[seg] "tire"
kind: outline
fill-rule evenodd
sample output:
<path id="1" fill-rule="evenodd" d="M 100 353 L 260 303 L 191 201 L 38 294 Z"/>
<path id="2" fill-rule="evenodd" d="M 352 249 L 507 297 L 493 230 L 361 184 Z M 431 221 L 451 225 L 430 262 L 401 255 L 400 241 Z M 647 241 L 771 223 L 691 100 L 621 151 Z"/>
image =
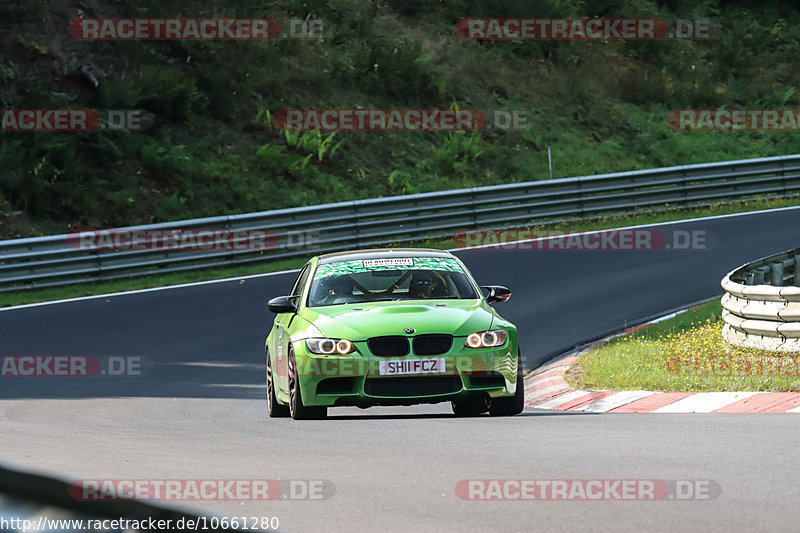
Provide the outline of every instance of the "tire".
<path id="1" fill-rule="evenodd" d="M 520 414 L 524 408 L 524 373 L 522 367 L 521 354 L 518 354 L 518 366 L 516 390 L 514 396 L 508 397 L 495 398 L 491 400 L 491 404 L 489 410 L 490 416 L 511 416 Z"/>
<path id="2" fill-rule="evenodd" d="M 451 401 L 452 409 L 456 417 L 465 417 L 476 416 L 486 412 L 489 410 L 489 403 L 488 398 L 484 395 L 465 398 L 462 400 Z"/>
<path id="3" fill-rule="evenodd" d="M 302 396 L 297 368 L 293 352 L 290 349 L 289 356 L 290 365 L 289 376 L 289 390 L 290 394 L 289 409 L 289 413 L 292 419 L 297 420 L 323 419 L 327 417 L 327 407 L 323 406 L 316 406 L 310 407 L 303 404 Z"/>
<path id="4" fill-rule="evenodd" d="M 279 403 L 276 397 L 272 372 L 270 353 L 267 353 L 266 374 L 267 392 L 268 414 L 270 418 L 284 418 L 289 416 L 289 407 Z"/>

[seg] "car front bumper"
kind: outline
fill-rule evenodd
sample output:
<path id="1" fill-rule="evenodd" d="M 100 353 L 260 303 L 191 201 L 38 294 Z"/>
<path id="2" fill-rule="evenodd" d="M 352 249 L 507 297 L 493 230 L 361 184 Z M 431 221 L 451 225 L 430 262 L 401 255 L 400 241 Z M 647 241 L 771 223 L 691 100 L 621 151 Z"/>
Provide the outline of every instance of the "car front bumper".
<path id="1" fill-rule="evenodd" d="M 497 397 L 511 396 L 516 392 L 518 367 L 518 353 L 515 339 L 509 339 L 504 346 L 496 348 L 473 349 L 462 346 L 455 347 L 446 354 L 430 356 L 381 357 L 372 355 L 322 356 L 309 353 L 305 348 L 305 342 L 295 342 L 295 357 L 304 405 L 312 406 L 342 406 L 347 405 L 365 407 L 380 405 L 408 405 L 456 400 L 472 396 Z M 444 359 L 444 371 L 393 375 L 380 375 L 380 361 L 412 361 L 417 359 L 427 360 Z"/>

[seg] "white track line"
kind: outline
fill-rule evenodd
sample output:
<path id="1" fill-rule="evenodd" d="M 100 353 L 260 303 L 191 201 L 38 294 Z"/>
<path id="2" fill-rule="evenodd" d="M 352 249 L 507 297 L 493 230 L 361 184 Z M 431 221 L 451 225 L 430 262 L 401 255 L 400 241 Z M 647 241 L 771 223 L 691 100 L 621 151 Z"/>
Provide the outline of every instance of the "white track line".
<path id="1" fill-rule="evenodd" d="M 800 209 L 800 206 L 789 206 L 787 207 L 747 212 L 727 214 L 662 222 L 629 226 L 617 227 L 594 230 L 583 232 L 575 232 L 574 235 L 587 235 L 604 232 L 634 229 L 677 224 L 702 221 L 753 215 L 796 209 Z M 500 244 L 489 244 L 450 249 L 449 251 L 466 251 L 487 248 L 499 248 L 499 246 L 506 246 L 519 243 L 534 242 L 556 238 L 563 238 L 565 235 L 553 235 L 532 239 L 525 239 L 514 241 L 505 242 Z"/>
<path id="2" fill-rule="evenodd" d="M 570 388 L 564 385 L 555 385 L 535 392 L 535 393 L 525 395 L 525 401 L 527 402 L 532 401 L 543 396 L 550 394 L 559 390 L 565 390 Z"/>
<path id="3" fill-rule="evenodd" d="M 563 374 L 559 374 L 561 375 L 556 375 L 541 379 L 532 380 L 533 382 L 528 389 L 530 389 L 548 382 L 559 380 L 563 380 Z"/>
<path id="4" fill-rule="evenodd" d="M 298 272 L 301 269 L 293 269 L 266 273 L 242 276 L 209 280 L 173 285 L 102 294 L 58 300 L 5 307 L 0 307 L 0 312 L 5 311 L 49 305 L 104 298 L 137 294 L 189 287 L 203 285 L 244 280 Z"/>
<path id="5" fill-rule="evenodd" d="M 234 281 L 244 279 L 249 279 L 289 273 L 299 272 L 299 268 L 282 271 L 220 279 L 208 280 L 181 284 L 119 292 L 80 297 L 6 307 L 0 307 L 0 311 L 8 311 L 26 308 L 103 298 L 182 288 L 201 285 Z M 770 209 L 748 212 L 736 213 L 655 223 L 594 230 L 586 232 L 575 232 L 575 235 L 592 234 L 610 231 L 615 231 L 660 226 L 744 216 L 763 214 L 795 209 L 800 209 L 800 206 L 789 206 L 789 207 Z M 484 248 L 497 247 L 496 243 L 471 247 L 449 249 L 448 251 L 466 251 Z M 504 243 L 506 245 L 544 240 L 563 236 L 552 235 L 535 239 L 530 239 Z"/>
<path id="6" fill-rule="evenodd" d="M 622 391 L 615 394 L 591 402 L 574 410 L 581 412 L 603 413 L 653 394 L 653 391 Z"/>
<path id="7" fill-rule="evenodd" d="M 586 395 L 590 394 L 590 391 L 576 390 L 575 391 L 565 394 L 553 399 L 538 405 L 534 408 L 541 409 L 552 409 L 558 406 L 568 402 L 582 397 Z"/>
<path id="8" fill-rule="evenodd" d="M 652 413 L 709 413 L 758 393 L 756 392 L 705 392 L 692 395 L 657 409 Z"/>

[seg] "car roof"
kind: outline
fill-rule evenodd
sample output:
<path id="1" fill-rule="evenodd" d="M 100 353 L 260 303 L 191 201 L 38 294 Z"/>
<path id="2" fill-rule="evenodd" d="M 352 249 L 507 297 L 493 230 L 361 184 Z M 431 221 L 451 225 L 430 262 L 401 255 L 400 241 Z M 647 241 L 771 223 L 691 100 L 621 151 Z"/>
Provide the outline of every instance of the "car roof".
<path id="1" fill-rule="evenodd" d="M 397 257 L 443 257 L 441 258 L 453 257 L 449 251 L 420 248 L 385 248 L 383 249 L 373 249 L 355 250 L 332 253 L 320 255 L 318 259 L 319 264 L 353 260 L 374 259 L 379 259 Z"/>

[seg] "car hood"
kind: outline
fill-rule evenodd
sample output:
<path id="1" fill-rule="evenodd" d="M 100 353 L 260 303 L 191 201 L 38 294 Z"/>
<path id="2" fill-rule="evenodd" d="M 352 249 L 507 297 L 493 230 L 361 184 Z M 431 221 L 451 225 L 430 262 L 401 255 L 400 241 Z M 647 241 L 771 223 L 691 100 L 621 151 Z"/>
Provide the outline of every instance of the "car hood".
<path id="1" fill-rule="evenodd" d="M 304 318 L 312 323 L 325 336 L 333 338 L 346 338 L 353 341 L 360 341 L 374 336 L 391 335 L 404 335 L 405 328 L 414 328 L 415 335 L 434 333 L 451 334 L 455 336 L 465 336 L 473 332 L 490 329 L 494 318 L 491 308 L 481 300 L 431 300 L 429 301 L 410 301 L 365 303 L 306 308 L 303 312 Z"/>

